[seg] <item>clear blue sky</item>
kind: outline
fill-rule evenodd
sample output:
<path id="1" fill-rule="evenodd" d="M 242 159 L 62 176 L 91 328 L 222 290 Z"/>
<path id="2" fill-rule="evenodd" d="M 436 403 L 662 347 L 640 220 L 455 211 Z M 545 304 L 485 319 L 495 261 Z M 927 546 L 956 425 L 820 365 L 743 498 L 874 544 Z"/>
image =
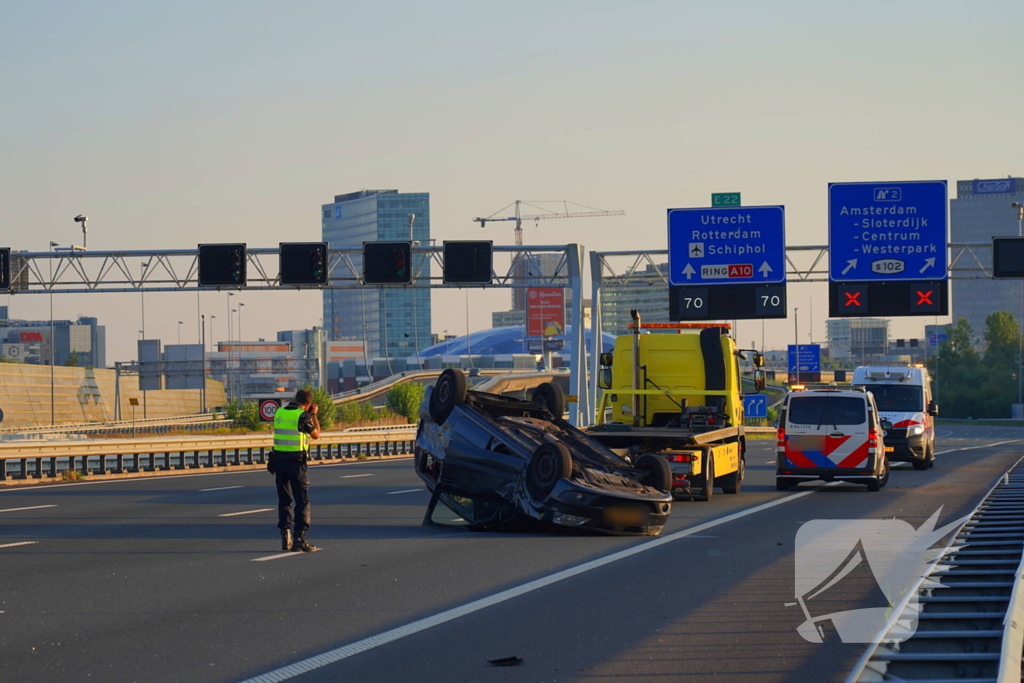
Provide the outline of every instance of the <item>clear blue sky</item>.
<path id="1" fill-rule="evenodd" d="M 470 221 L 518 199 L 560 199 L 629 212 L 624 218 L 548 222 L 526 229 L 528 242 L 579 242 L 594 250 L 665 248 L 665 208 L 708 205 L 710 191 L 742 191 L 745 204 L 786 204 L 789 244 L 825 244 L 828 181 L 974 178 L 1024 174 L 1024 91 L 1017 2 L 671 2 L 354 2 L 8 3 L 0 28 L 0 188 L 0 244 L 43 251 L 49 241 L 81 241 L 74 214 L 90 215 L 90 248 L 186 248 L 205 241 L 244 241 L 256 247 L 319 237 L 319 206 L 337 194 L 367 187 L 431 192 L 433 235 L 439 239 L 490 237 L 509 244 L 513 234 L 503 226 L 482 231 Z M 107 326 L 110 360 L 134 358 L 139 295 L 56 296 L 56 316 L 98 315 Z M 243 293 L 246 339 L 320 323 L 319 293 Z M 147 295 L 147 335 L 174 342 L 178 320 L 184 320 L 183 340 L 195 339 L 195 294 Z M 463 294 L 435 294 L 433 329 L 465 331 Z M 825 287 L 791 284 L 790 305 L 814 310 L 815 340 L 824 340 Z M 507 290 L 471 293 L 471 327 L 488 327 L 490 310 L 508 307 Z M 18 318 L 47 318 L 45 297 L 0 297 Z M 767 323 L 769 342 L 784 343 L 792 338 L 792 320 Z M 897 320 L 894 336 L 912 336 L 930 319 Z M 204 312 L 224 312 L 224 295 L 202 294 Z M 741 323 L 741 339 L 760 337 L 760 323 Z"/>

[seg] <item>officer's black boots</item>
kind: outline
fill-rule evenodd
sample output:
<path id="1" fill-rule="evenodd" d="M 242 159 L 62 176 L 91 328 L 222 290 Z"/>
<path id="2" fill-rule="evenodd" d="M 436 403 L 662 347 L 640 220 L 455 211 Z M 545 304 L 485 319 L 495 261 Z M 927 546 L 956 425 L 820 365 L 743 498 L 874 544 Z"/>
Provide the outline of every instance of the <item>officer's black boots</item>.
<path id="1" fill-rule="evenodd" d="M 319 550 L 319 548 L 307 542 L 305 537 L 306 533 L 305 531 L 299 531 L 291 547 L 292 552 L 315 552 Z"/>
<path id="2" fill-rule="evenodd" d="M 290 529 L 282 529 L 281 532 L 282 546 L 282 550 L 288 551 L 292 549 L 292 545 L 293 541 L 292 533 Z"/>

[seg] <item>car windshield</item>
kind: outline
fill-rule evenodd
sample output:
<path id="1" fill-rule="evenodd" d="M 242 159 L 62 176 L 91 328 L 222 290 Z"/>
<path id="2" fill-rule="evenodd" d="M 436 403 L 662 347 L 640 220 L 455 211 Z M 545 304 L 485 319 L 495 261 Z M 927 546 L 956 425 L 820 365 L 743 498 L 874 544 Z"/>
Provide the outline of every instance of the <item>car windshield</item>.
<path id="1" fill-rule="evenodd" d="M 788 412 L 788 422 L 797 424 L 830 425 L 847 425 L 862 424 L 866 422 L 866 402 L 864 398 L 854 397 L 805 395 L 791 398 Z"/>
<path id="2" fill-rule="evenodd" d="M 923 401 L 921 387 L 917 386 L 880 384 L 871 384 L 864 387 L 873 394 L 879 410 L 885 412 L 919 412 L 923 410 Z"/>

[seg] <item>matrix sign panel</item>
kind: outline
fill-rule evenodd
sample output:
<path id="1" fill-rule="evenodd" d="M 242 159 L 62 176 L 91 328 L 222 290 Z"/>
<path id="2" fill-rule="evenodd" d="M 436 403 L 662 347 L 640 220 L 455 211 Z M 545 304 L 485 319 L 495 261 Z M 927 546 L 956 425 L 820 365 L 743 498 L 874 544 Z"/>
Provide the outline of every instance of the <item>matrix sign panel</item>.
<path id="1" fill-rule="evenodd" d="M 447 284 L 490 284 L 492 280 L 493 262 L 493 245 L 491 241 L 445 241 L 443 245 L 443 282 Z"/>
<path id="2" fill-rule="evenodd" d="M 363 247 L 363 275 L 364 283 L 369 285 L 384 284 L 410 284 L 413 278 L 411 242 L 387 241 L 380 242 L 364 242 Z"/>
<path id="3" fill-rule="evenodd" d="M 290 286 L 311 285 L 315 286 L 326 285 L 328 281 L 328 270 L 327 266 L 328 252 L 328 245 L 323 242 L 309 242 L 305 243 L 280 243 L 279 262 L 280 284 Z"/>
<path id="4" fill-rule="evenodd" d="M 917 281 L 862 283 L 830 283 L 830 300 L 829 313 L 831 317 L 856 317 L 871 316 L 888 317 L 897 316 L 948 315 L 948 281 L 938 280 L 936 281 Z"/>
<path id="5" fill-rule="evenodd" d="M 1024 278 L 1024 238 L 993 238 L 993 278 Z"/>
<path id="6" fill-rule="evenodd" d="M 10 288 L 11 276 L 10 253 L 10 248 L 0 248 L 0 289 L 5 290 Z"/>
<path id="7" fill-rule="evenodd" d="M 947 279 L 947 181 L 911 181 L 876 183 L 829 183 L 829 279 L 833 282 L 871 282 L 901 280 Z"/>
<path id="8" fill-rule="evenodd" d="M 786 280 L 785 261 L 785 233 L 784 206 L 768 206 L 764 207 L 737 207 L 674 209 L 668 211 L 669 280 L 671 284 L 680 286 L 701 285 L 732 285 L 782 283 Z"/>
<path id="9" fill-rule="evenodd" d="M 204 287 L 235 286 L 245 286 L 247 280 L 246 269 L 247 261 L 245 244 L 203 244 L 198 246 L 198 277 L 199 285 Z"/>
<path id="10" fill-rule="evenodd" d="M 756 285 L 716 285 L 685 287 L 670 286 L 669 291 L 670 298 L 669 311 L 671 320 L 686 322 L 716 320 L 783 318 L 787 317 L 786 293 L 786 284 Z"/>

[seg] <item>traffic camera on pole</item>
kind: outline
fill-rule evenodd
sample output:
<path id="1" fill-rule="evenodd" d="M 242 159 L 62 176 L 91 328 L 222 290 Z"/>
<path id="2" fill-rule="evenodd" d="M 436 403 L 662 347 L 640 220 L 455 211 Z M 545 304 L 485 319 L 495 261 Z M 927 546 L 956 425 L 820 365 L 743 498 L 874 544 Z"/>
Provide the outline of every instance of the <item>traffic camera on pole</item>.
<path id="1" fill-rule="evenodd" d="M 205 287 L 240 287 L 245 286 L 247 281 L 246 270 L 247 253 L 245 244 L 207 244 L 198 246 L 198 277 L 199 285 Z"/>
<path id="2" fill-rule="evenodd" d="M 413 281 L 412 265 L 412 252 L 411 241 L 386 241 L 382 242 L 363 242 L 363 283 L 370 285 L 379 285 L 392 284 L 407 285 Z"/>
<path id="3" fill-rule="evenodd" d="M 300 286 L 304 285 L 319 286 L 327 285 L 328 280 L 327 258 L 328 246 L 326 242 L 303 242 L 301 243 L 280 243 L 280 281 L 281 285 Z"/>

